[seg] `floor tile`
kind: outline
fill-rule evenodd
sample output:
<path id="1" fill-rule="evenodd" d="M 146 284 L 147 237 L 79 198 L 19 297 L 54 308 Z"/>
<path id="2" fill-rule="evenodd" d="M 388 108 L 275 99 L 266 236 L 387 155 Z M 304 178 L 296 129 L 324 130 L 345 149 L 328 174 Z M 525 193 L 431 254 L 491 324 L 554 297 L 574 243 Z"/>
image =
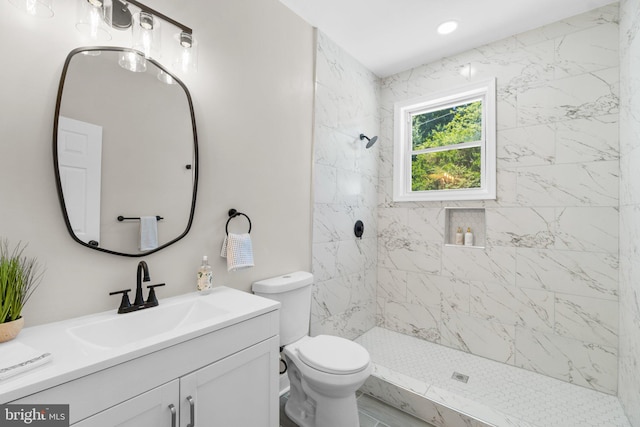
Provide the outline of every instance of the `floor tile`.
<path id="1" fill-rule="evenodd" d="M 381 328 L 375 327 L 355 340 L 368 350 L 374 363 L 374 376 L 384 377 L 385 382 L 406 390 L 412 390 L 418 399 L 423 398 L 472 417 L 485 423 L 499 426 L 582 427 L 602 426 L 607 427 L 630 427 L 629 423 L 616 396 L 602 393 L 522 369 Z M 458 381 L 455 372 L 469 377 L 467 382 Z M 419 406 L 414 402 L 410 402 L 409 406 Z"/>

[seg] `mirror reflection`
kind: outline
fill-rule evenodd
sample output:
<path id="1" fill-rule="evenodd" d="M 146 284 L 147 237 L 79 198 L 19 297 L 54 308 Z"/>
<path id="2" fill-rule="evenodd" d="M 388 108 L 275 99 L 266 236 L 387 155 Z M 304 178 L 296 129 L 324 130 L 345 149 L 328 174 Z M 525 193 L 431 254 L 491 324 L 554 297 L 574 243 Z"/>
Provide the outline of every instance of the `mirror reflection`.
<path id="1" fill-rule="evenodd" d="M 87 247 L 126 256 L 141 256 L 157 251 L 182 238 L 189 230 L 193 217 L 197 184 L 197 138 L 191 98 L 184 84 L 153 60 L 144 59 L 134 50 L 115 48 L 87 48 L 74 50 L 67 59 L 61 79 L 54 123 L 54 160 L 59 194 L 66 224 L 73 238 Z"/>

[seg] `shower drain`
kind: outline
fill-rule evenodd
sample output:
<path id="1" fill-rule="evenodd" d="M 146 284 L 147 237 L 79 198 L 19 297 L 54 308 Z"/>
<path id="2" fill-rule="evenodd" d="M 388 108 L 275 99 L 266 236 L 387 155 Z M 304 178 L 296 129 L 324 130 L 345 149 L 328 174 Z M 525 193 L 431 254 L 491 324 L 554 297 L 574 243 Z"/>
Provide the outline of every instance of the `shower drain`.
<path id="1" fill-rule="evenodd" d="M 451 377 L 452 379 L 465 383 L 467 383 L 469 379 L 469 376 L 457 372 L 453 372 L 453 373 Z"/>

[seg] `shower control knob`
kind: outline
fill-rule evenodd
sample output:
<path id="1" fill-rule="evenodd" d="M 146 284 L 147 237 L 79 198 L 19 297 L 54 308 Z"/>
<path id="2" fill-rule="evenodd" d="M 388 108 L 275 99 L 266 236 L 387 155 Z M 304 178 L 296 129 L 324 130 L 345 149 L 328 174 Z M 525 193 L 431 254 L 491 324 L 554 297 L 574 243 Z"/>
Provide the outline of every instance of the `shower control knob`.
<path id="1" fill-rule="evenodd" d="M 354 233 L 356 237 L 361 239 L 364 232 L 364 225 L 362 221 L 361 220 L 357 220 L 354 227 Z"/>

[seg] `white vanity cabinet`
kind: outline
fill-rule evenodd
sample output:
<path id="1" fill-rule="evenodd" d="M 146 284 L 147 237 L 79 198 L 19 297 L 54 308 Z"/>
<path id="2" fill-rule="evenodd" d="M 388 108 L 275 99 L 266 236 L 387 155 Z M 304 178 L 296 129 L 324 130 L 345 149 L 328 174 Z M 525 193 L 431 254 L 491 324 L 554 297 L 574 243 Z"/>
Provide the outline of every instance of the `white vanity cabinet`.
<path id="1" fill-rule="evenodd" d="M 271 352 L 272 344 L 279 342 L 273 341 L 259 344 L 197 371 L 180 379 L 180 426 L 225 427 L 277 427 L 279 422 L 278 390 L 273 388 L 273 382 L 270 375 L 274 366 Z"/>
<path id="2" fill-rule="evenodd" d="M 70 404 L 70 424 L 75 427 L 217 427 L 277 427 L 279 423 L 278 382 L 279 348 L 278 327 L 278 309 L 223 328 L 149 353 L 16 400 L 10 403 L 55 404 Z"/>
<path id="3" fill-rule="evenodd" d="M 108 426 L 129 427 L 176 427 L 178 418 L 179 380 L 175 380 L 169 383 L 149 391 L 79 422 L 71 425 L 75 427 L 104 427 Z"/>
<path id="4" fill-rule="evenodd" d="M 184 427 L 197 426 L 277 427 L 278 421 L 277 404 L 273 402 L 272 396 L 277 396 L 278 390 L 273 391 L 270 371 L 273 366 L 272 343 L 277 338 L 272 338 L 168 383 L 72 425 L 76 427 L 104 427 L 108 426 L 129 427 Z"/>

